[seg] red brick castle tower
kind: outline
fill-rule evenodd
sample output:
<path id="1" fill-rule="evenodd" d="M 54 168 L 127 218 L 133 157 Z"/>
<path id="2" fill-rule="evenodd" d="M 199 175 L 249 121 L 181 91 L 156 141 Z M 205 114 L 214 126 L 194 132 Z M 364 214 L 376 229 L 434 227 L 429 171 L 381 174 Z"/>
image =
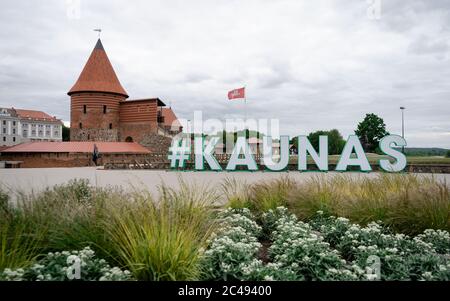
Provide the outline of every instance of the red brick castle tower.
<path id="1" fill-rule="evenodd" d="M 119 81 L 99 38 L 88 60 L 77 81 L 67 94 L 71 97 L 71 130 L 70 135 L 71 141 L 119 141 L 119 110 L 120 102 L 128 98 L 128 94 L 124 89 Z"/>
<path id="2" fill-rule="evenodd" d="M 138 142 L 152 150 L 162 152 L 166 150 L 170 144 L 172 136 L 182 131 L 182 127 L 171 108 L 165 108 L 165 103 L 158 98 L 151 98 L 130 100 L 127 93 L 119 81 L 100 40 L 99 39 L 77 81 L 67 94 L 71 97 L 71 126 L 70 137 L 71 141 L 113 141 Z"/>

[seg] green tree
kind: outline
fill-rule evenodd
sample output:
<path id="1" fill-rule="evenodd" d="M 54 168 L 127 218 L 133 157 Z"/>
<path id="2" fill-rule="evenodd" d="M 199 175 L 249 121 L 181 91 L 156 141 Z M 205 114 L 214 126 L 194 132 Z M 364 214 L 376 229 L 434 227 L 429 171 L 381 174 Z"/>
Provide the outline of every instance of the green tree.
<path id="1" fill-rule="evenodd" d="M 449 158 L 450 158 L 450 150 L 448 150 L 446 154 L 446 157 Z"/>
<path id="2" fill-rule="evenodd" d="M 70 141 L 70 128 L 65 126 L 64 124 L 62 127 L 62 140 L 65 141 Z"/>
<path id="3" fill-rule="evenodd" d="M 390 134 L 386 130 L 386 126 L 382 118 L 373 113 L 371 114 L 367 114 L 363 121 L 359 123 L 355 132 L 358 137 L 363 145 L 364 149 L 369 152 L 374 152 L 377 148 L 380 140 L 384 137 Z"/>
<path id="4" fill-rule="evenodd" d="M 298 153 L 298 136 L 293 137 L 290 141 L 290 148 L 296 153 Z"/>
<path id="5" fill-rule="evenodd" d="M 345 144 L 345 141 L 340 133 L 337 129 L 332 129 L 334 130 L 326 131 L 321 130 L 319 131 L 313 132 L 308 135 L 308 139 L 314 148 L 317 150 L 319 149 L 319 137 L 322 136 L 328 136 L 328 150 L 330 155 L 341 154 Z"/>

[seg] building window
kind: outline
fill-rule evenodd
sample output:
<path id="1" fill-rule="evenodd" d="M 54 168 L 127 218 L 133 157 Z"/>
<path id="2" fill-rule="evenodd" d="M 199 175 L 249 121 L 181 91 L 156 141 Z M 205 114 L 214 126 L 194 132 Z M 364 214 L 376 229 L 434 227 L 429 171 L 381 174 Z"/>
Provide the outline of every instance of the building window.
<path id="1" fill-rule="evenodd" d="M 13 129 L 12 132 L 14 134 L 16 134 L 16 129 Z"/>
<path id="2" fill-rule="evenodd" d="M 111 122 L 109 125 L 109 129 L 112 129 L 113 127 Z"/>
<path id="3" fill-rule="evenodd" d="M 13 126 L 16 126 L 16 121 L 13 121 Z"/>
<path id="4" fill-rule="evenodd" d="M 46 131 L 46 136 L 50 136 L 50 131 Z"/>
<path id="5" fill-rule="evenodd" d="M 105 105 L 103 105 L 103 114 L 106 114 L 107 112 L 107 106 Z"/>
<path id="6" fill-rule="evenodd" d="M 6 137 L 3 137 L 3 141 L 5 142 L 6 141 Z"/>
<path id="7" fill-rule="evenodd" d="M 3 121 L 3 125 L 6 125 L 6 121 L 4 119 Z"/>
<path id="8" fill-rule="evenodd" d="M 16 140 L 16 137 L 13 137 L 13 142 L 17 141 Z"/>
<path id="9" fill-rule="evenodd" d="M 83 105 L 83 113 L 86 114 L 87 112 L 87 105 Z"/>
<path id="10" fill-rule="evenodd" d="M 38 133 L 40 137 L 43 136 L 43 131 L 41 130 L 40 129 Z"/>
<path id="11" fill-rule="evenodd" d="M 3 128 L 3 134 L 6 134 L 6 128 Z"/>
<path id="12" fill-rule="evenodd" d="M 82 129 L 82 123 L 79 123 L 79 128 Z"/>
<path id="13" fill-rule="evenodd" d="M 27 130 L 23 130 L 23 137 L 27 138 L 28 134 L 27 135 Z"/>
<path id="14" fill-rule="evenodd" d="M 54 133 L 55 136 L 58 136 L 59 134 L 58 130 L 57 132 L 56 130 Z"/>
<path id="15" fill-rule="evenodd" d="M 35 136 L 36 134 L 36 130 L 32 130 L 32 136 Z"/>

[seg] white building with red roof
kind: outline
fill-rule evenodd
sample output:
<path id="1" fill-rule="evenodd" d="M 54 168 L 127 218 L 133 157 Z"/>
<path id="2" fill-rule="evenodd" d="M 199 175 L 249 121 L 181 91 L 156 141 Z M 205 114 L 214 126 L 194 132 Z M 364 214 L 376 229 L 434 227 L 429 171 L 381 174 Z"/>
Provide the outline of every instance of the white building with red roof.
<path id="1" fill-rule="evenodd" d="M 62 121 L 53 116 L 41 111 L 10 108 L 0 108 L 0 146 L 11 146 L 30 141 L 62 141 Z"/>

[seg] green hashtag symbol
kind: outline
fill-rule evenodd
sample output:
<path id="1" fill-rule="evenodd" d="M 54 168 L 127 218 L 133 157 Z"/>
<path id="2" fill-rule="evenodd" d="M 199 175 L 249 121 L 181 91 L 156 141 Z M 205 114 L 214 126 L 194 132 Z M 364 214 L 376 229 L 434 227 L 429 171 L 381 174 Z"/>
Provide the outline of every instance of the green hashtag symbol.
<path id="1" fill-rule="evenodd" d="M 188 146 L 188 141 L 187 137 L 182 139 L 175 139 L 172 141 L 172 145 L 169 149 L 169 153 L 168 158 L 171 161 L 170 166 L 171 168 L 175 168 L 179 167 L 184 168 L 185 161 L 189 160 L 191 151 L 190 146 Z"/>

